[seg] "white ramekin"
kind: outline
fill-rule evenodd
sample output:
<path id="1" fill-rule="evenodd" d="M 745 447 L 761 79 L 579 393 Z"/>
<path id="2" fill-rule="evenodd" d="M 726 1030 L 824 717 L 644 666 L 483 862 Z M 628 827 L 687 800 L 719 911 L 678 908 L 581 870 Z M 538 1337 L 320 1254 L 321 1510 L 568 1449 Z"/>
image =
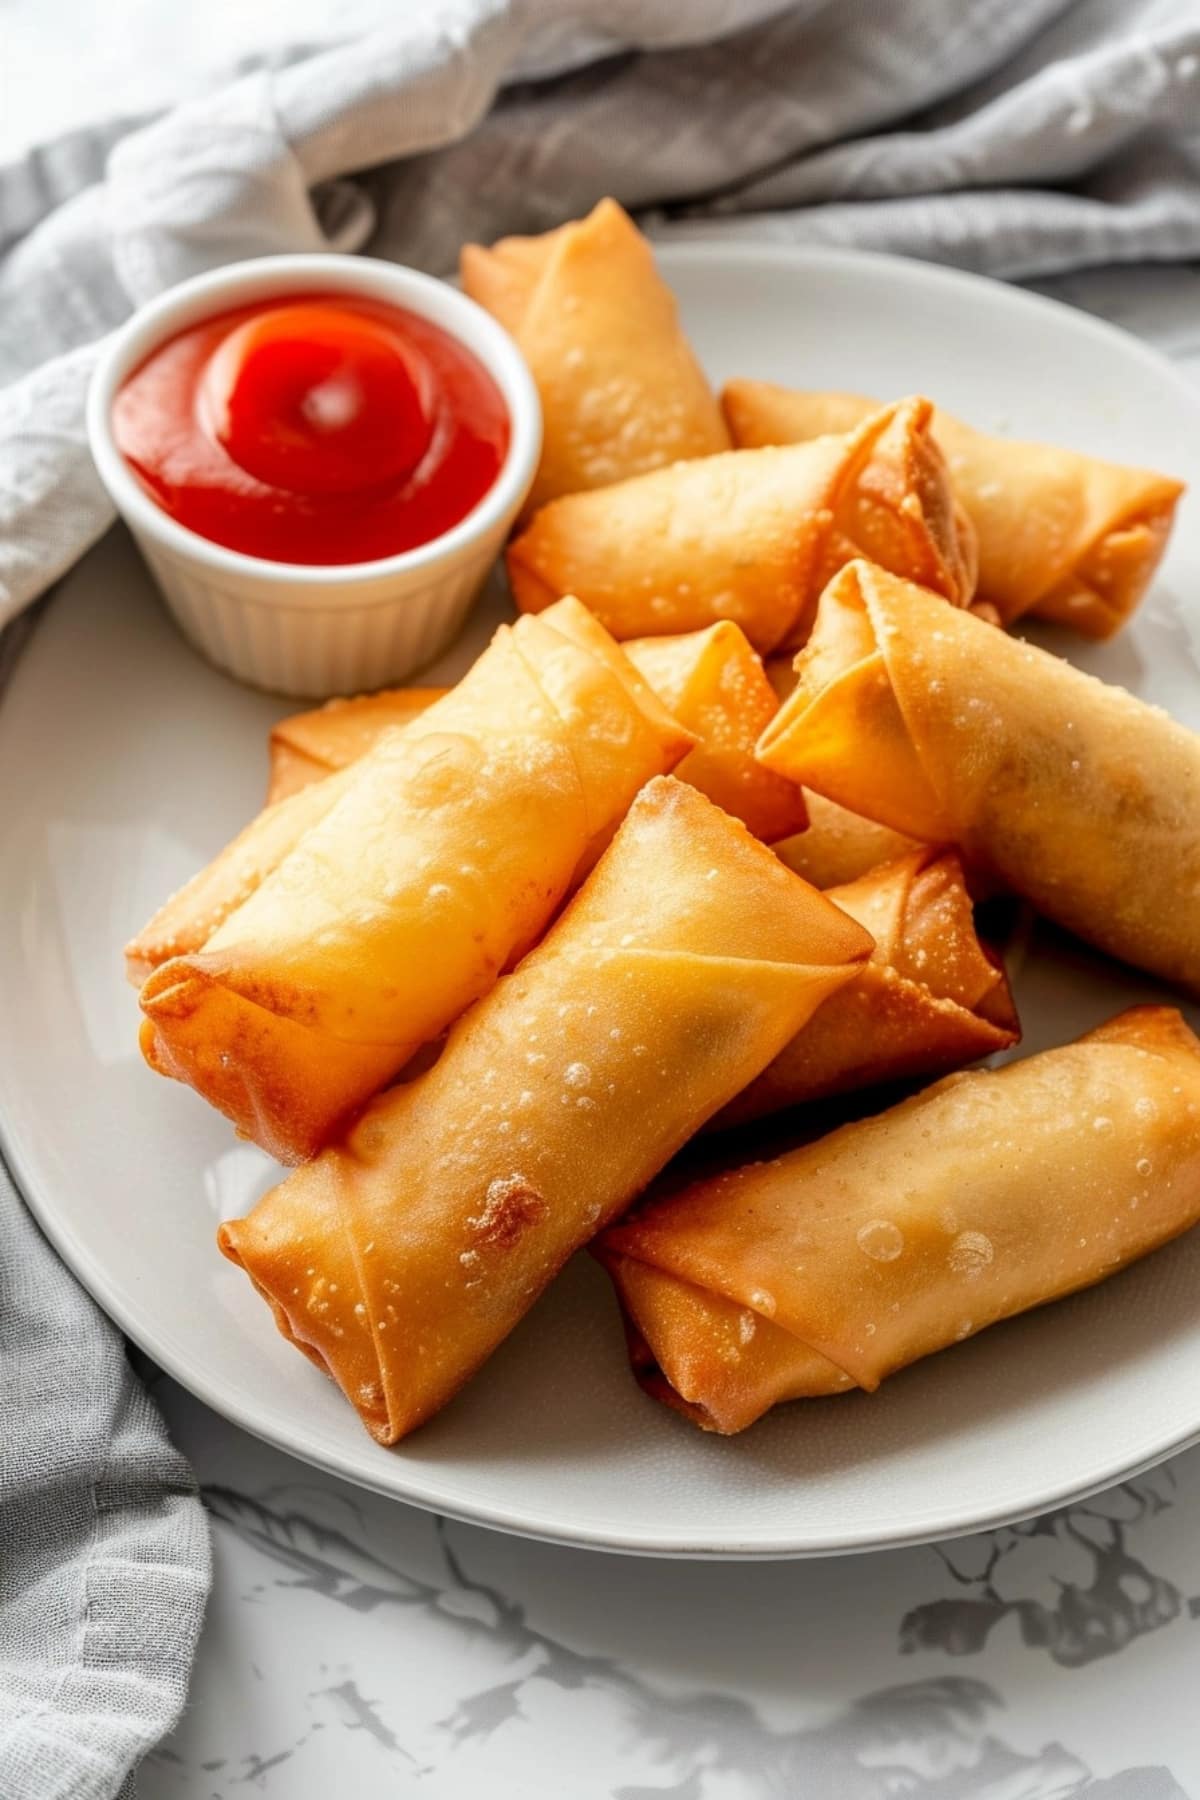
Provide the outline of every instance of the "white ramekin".
<path id="1" fill-rule="evenodd" d="M 182 283 L 139 310 L 115 335 L 95 370 L 88 397 L 89 444 L 105 487 L 144 555 L 184 635 L 211 661 L 246 683 L 291 696 L 313 698 L 363 691 L 399 682 L 440 653 L 455 636 L 503 543 L 532 482 L 541 449 L 541 413 L 537 392 L 525 363 L 509 336 L 475 303 L 441 281 L 395 264 L 349 255 L 309 254 L 270 257 L 231 265 Z M 181 329 L 217 313 L 273 295 L 342 292 L 395 304 L 430 319 L 465 345 L 489 371 L 505 399 L 511 426 L 509 451 L 494 485 L 462 522 L 426 545 L 376 561 L 332 566 L 296 565 L 258 558 L 212 543 L 172 519 L 148 496 L 116 447 L 111 426 L 112 400 L 125 377 L 158 345 Z"/>

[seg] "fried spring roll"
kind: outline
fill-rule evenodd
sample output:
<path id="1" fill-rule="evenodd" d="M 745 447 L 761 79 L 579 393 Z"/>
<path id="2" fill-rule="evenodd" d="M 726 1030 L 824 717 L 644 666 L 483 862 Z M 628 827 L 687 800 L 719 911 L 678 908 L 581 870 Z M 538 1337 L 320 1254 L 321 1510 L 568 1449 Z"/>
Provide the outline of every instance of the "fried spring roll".
<path id="1" fill-rule="evenodd" d="M 805 795 L 808 825 L 805 831 L 775 844 L 776 853 L 793 869 L 822 890 L 856 880 L 881 864 L 898 859 L 917 847 L 916 841 L 854 813 L 817 794 Z M 799 680 L 793 655 L 766 660 L 764 671 L 781 704 L 790 698 Z"/>
<path id="2" fill-rule="evenodd" d="M 1200 1043 L 1171 1007 L 1129 1010 L 1072 1044 L 1002 1068 L 951 1076 L 901 1105 L 779 1158 L 697 1183 L 610 1230 L 597 1246 L 625 1310 L 635 1373 L 647 1390 L 709 1431 L 738 1432 L 780 1401 L 876 1386 L 891 1373 L 1008 1317 L 1098 1282 L 1189 1228 L 1200 1216 Z"/>
<path id="3" fill-rule="evenodd" d="M 736 1125 L 786 1107 L 887 1082 L 907 1081 L 944 1073 L 1012 1046 L 1020 1036 L 1016 1014 L 1002 964 L 987 954 L 976 935 L 972 904 L 956 854 L 924 848 L 827 893 L 830 900 L 859 922 L 876 940 L 871 959 L 855 980 L 830 998 L 773 1061 L 713 1122 L 719 1127 Z"/>
<path id="4" fill-rule="evenodd" d="M 842 570 L 823 594 L 812 639 L 799 660 L 800 683 L 760 741 L 758 753 L 767 766 L 915 838 L 960 847 L 969 863 L 1102 950 L 1195 992 L 1200 988 L 1200 739 L 1160 711 L 864 562 Z"/>
<path id="5" fill-rule="evenodd" d="M 759 659 L 739 629 L 726 621 L 704 631 L 677 637 L 628 641 L 622 648 L 670 713 L 698 739 L 695 747 L 674 772 L 750 826 L 755 834 L 768 842 L 801 829 L 806 816 L 802 794 L 794 784 L 766 770 L 754 755 L 754 745 L 779 706 Z M 283 721 L 272 731 L 269 800 L 313 781 L 364 753 L 389 725 L 407 723 L 438 695 L 438 690 L 398 690 L 332 703 Z"/>
<path id="6" fill-rule="evenodd" d="M 269 740 L 270 769 L 267 804 L 272 805 L 331 772 L 349 765 L 371 750 L 385 728 L 408 725 L 447 692 L 446 688 L 396 688 L 379 693 L 330 700 L 321 707 L 285 718 L 272 729 Z"/>
<path id="7" fill-rule="evenodd" d="M 931 404 L 917 397 L 878 411 L 850 434 L 783 448 L 735 452 L 668 467 L 600 491 L 568 495 L 543 508 L 508 550 L 508 572 L 517 604 L 525 612 L 539 612 L 564 592 L 577 595 L 618 639 L 680 633 L 732 618 L 762 655 L 804 642 L 817 596 L 830 576 L 848 560 L 863 554 L 965 606 L 974 592 L 974 531 L 954 502 L 948 472 L 930 434 Z"/>
<path id="8" fill-rule="evenodd" d="M 319 797 L 311 788 L 366 754 L 389 728 L 410 726 L 448 689 L 398 689 L 335 701 L 285 719 L 271 730 L 268 806 L 219 856 L 172 897 L 126 949 L 127 976 L 138 987 L 162 961 L 199 951 L 234 909 L 240 906 L 334 803 L 346 784 L 326 784 Z M 651 682 L 678 723 L 700 740 L 677 772 L 769 841 L 799 829 L 807 813 L 796 785 L 766 770 L 753 754 L 755 742 L 778 707 L 772 690 L 763 678 L 759 660 L 737 627 L 722 623 L 705 633 L 624 646 L 656 678 Z M 545 616 L 567 633 L 600 633 L 583 609 L 571 603 Z M 863 868 L 886 858 L 883 851 L 866 859 Z"/>
<path id="9" fill-rule="evenodd" d="M 717 402 L 680 326 L 674 297 L 657 271 L 649 244 L 615 200 L 605 199 L 587 218 L 534 238 L 507 238 L 489 248 L 468 244 L 461 253 L 461 277 L 466 293 L 491 312 L 516 340 L 531 369 L 541 397 L 544 421 L 543 452 L 528 511 L 558 496 L 601 486 L 681 460 L 729 450 L 729 438 Z"/>
<path id="10" fill-rule="evenodd" d="M 482 992 L 540 933 L 587 860 L 599 852 L 643 782 L 677 762 L 693 744 L 596 622 L 573 602 L 555 614 L 577 637 L 544 620 L 502 628 L 462 682 L 407 730 L 390 730 L 351 770 L 335 804 L 196 953 L 160 964 L 142 988 L 142 1049 L 152 1067 L 191 1084 L 248 1136 L 286 1162 L 306 1157 Z"/>
<path id="11" fill-rule="evenodd" d="M 1083 453 L 978 432 L 938 409 L 932 427 L 946 457 L 956 491 L 977 529 L 979 554 L 978 593 L 1007 624 L 1029 612 L 1061 622 L 1089 636 L 1103 639 L 1118 630 L 1138 606 L 1164 553 L 1183 483 L 1151 471 L 1115 465 Z M 736 444 L 747 447 L 789 444 L 853 429 L 880 403 L 854 394 L 793 391 L 765 382 L 733 381 L 724 388 L 722 403 Z"/>
<path id="12" fill-rule="evenodd" d="M 762 663 L 739 627 L 723 620 L 705 630 L 678 636 L 629 640 L 623 648 L 672 715 L 697 738 L 696 746 L 676 769 L 676 774 L 742 821 L 761 839 L 769 843 L 801 830 L 807 818 L 803 795 L 797 785 L 765 768 L 754 755 L 757 740 L 778 711 L 779 702 L 764 673 Z"/>
<path id="13" fill-rule="evenodd" d="M 410 725 L 450 690 L 401 689 L 336 702 L 284 720 L 271 732 L 268 804 L 232 843 L 173 896 L 126 947 L 127 977 L 137 986 L 164 960 L 200 951 L 235 909 L 241 906 L 297 845 L 304 833 L 323 818 L 346 789 L 346 780 L 324 782 L 324 776 L 343 770 L 376 745 L 389 728 Z M 553 629 L 610 664 L 613 672 L 661 720 L 661 711 L 642 678 L 583 607 L 569 598 L 546 616 Z M 322 793 L 310 791 L 321 780 Z"/>
<path id="14" fill-rule="evenodd" d="M 918 847 L 915 839 L 854 813 L 817 793 L 809 792 L 804 795 L 808 819 L 807 829 L 774 844 L 775 851 L 788 866 L 823 891 L 852 882 L 883 864 L 894 861 Z"/>
<path id="15" fill-rule="evenodd" d="M 266 807 L 218 856 L 165 902 L 148 923 L 125 947 L 126 977 L 139 988 L 153 970 L 170 959 L 200 950 L 232 913 L 245 902 L 310 829 L 324 818 L 347 789 L 345 777 L 301 790 Z"/>
<path id="16" fill-rule="evenodd" d="M 439 1409 L 517 1323 L 570 1254 L 622 1210 L 699 1125 L 767 1063 L 821 1001 L 852 977 L 871 949 L 868 934 L 781 865 L 739 825 L 686 785 L 666 778 L 647 785 L 589 880 L 540 945 L 454 1028 L 441 1058 L 426 1075 L 377 1099 L 345 1140 L 268 1194 L 247 1218 L 221 1227 L 219 1247 L 249 1274 L 287 1337 L 334 1377 L 378 1441 L 392 1444 Z"/>

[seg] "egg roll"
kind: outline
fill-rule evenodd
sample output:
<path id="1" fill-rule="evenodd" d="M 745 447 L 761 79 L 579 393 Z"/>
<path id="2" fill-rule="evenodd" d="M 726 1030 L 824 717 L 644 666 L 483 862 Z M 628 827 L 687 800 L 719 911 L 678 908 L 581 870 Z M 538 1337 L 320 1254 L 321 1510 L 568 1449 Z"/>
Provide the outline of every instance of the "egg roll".
<path id="1" fill-rule="evenodd" d="M 970 866 L 1100 949 L 1195 993 L 1200 984 L 1200 738 L 1149 704 L 860 561 L 841 571 L 822 596 L 812 639 L 798 661 L 800 684 L 760 740 L 757 753 L 768 766 L 852 809 L 925 842 L 957 845 Z"/>
<path id="2" fill-rule="evenodd" d="M 698 741 L 674 772 L 747 825 L 757 837 L 769 843 L 801 830 L 808 816 L 799 786 L 767 769 L 755 757 L 756 742 L 780 706 L 759 658 L 738 626 L 722 620 L 704 630 L 676 636 L 628 640 L 622 647 L 664 705 Z"/>
<path id="3" fill-rule="evenodd" d="M 807 817 L 802 796 L 795 784 L 768 771 L 753 754 L 756 741 L 779 707 L 759 659 L 739 629 L 726 621 L 704 631 L 671 638 L 630 640 L 622 648 L 669 711 L 698 740 L 674 772 L 748 824 L 754 833 L 768 842 L 799 830 Z M 296 790 L 364 753 L 389 724 L 406 724 L 439 695 L 439 690 L 399 689 L 337 702 L 284 720 L 271 732 L 269 800 Z"/>
<path id="4" fill-rule="evenodd" d="M 888 1082 L 910 1081 L 944 1073 L 1011 1047 L 1019 1037 L 1017 1017 L 1002 963 L 980 944 L 960 861 L 953 852 L 921 848 L 848 884 L 828 889 L 828 898 L 863 926 L 875 940 L 873 955 L 854 981 L 829 998 L 764 1071 L 715 1118 L 714 1127 L 738 1125 L 784 1108 Z"/>
<path id="5" fill-rule="evenodd" d="M 1191 1227 L 1200 1215 L 1200 1044 L 1173 1007 L 1142 1007 L 1125 1012 L 1071 1044 L 1003 1067 L 954 1075 L 873 1119 L 850 1125 L 784 1156 L 701 1181 L 609 1230 L 595 1248 L 613 1278 L 626 1318 L 635 1373 L 647 1390 L 709 1431 L 739 1432 L 780 1401 L 877 1387 L 887 1375 L 1006 1318 L 1101 1281 Z"/>
<path id="6" fill-rule="evenodd" d="M 125 946 L 126 977 L 139 988 L 155 968 L 172 958 L 198 951 L 294 848 L 306 832 L 321 821 L 345 792 L 348 783 L 344 777 L 297 791 L 267 806 L 218 856 L 165 902 L 141 931 Z"/>
<path id="7" fill-rule="evenodd" d="M 792 869 L 820 889 L 828 889 L 852 882 L 883 864 L 894 861 L 919 847 L 916 840 L 853 812 L 810 790 L 804 796 L 808 822 L 807 828 L 774 844 L 775 852 Z"/>
<path id="8" fill-rule="evenodd" d="M 416 687 L 392 689 L 377 693 L 330 700 L 320 707 L 287 717 L 272 729 L 269 740 L 269 782 L 266 804 L 271 805 L 337 769 L 344 768 L 368 752 L 386 728 L 408 725 L 449 690 L 438 688 Z"/>
<path id="9" fill-rule="evenodd" d="M 853 975 L 871 949 L 868 935 L 693 788 L 666 777 L 645 787 L 593 873 L 541 944 L 453 1027 L 442 1056 L 428 1073 L 377 1098 L 341 1142 L 271 1191 L 247 1218 L 221 1226 L 219 1244 L 270 1304 L 281 1332 L 334 1377 L 378 1441 L 392 1444 L 443 1406 L 520 1319 L 571 1253 L 616 1216 L 699 1126 L 770 1060 L 820 1002 Z"/>
<path id="10" fill-rule="evenodd" d="M 376 745 L 389 728 L 409 726 L 449 689 L 400 689 L 328 703 L 324 707 L 286 718 L 271 732 L 268 804 L 217 857 L 171 897 L 125 949 L 127 976 L 138 987 L 162 961 L 201 950 L 233 911 L 242 905 L 334 804 L 347 787 L 347 780 L 327 781 L 323 777 L 344 769 Z M 613 674 L 654 712 L 658 705 L 642 678 L 584 607 L 568 598 L 545 617 L 557 632 L 610 663 Z M 321 794 L 310 791 L 321 780 Z"/>
<path id="11" fill-rule="evenodd" d="M 915 841 L 835 804 L 821 795 L 805 794 L 808 827 L 802 832 L 774 843 L 776 852 L 794 871 L 824 890 L 854 880 L 886 862 L 893 861 L 918 847 Z M 764 661 L 766 676 L 781 703 L 789 699 L 799 681 L 793 654 Z"/>
<path id="12" fill-rule="evenodd" d="M 598 487 L 677 461 L 730 449 L 729 439 L 719 406 L 680 326 L 675 299 L 657 270 L 649 244 L 617 202 L 605 199 L 586 218 L 533 238 L 507 237 L 489 248 L 469 244 L 461 251 L 460 272 L 465 292 L 494 315 L 513 336 L 530 367 L 541 398 L 544 423 L 543 453 L 528 504 L 529 511 L 560 495 Z"/>
<path id="13" fill-rule="evenodd" d="M 818 594 L 833 573 L 854 556 L 865 555 L 964 606 L 972 599 L 975 571 L 974 531 L 953 498 L 948 472 L 930 433 L 931 402 L 914 398 L 880 410 L 850 433 L 787 447 L 732 452 L 666 468 L 600 490 L 568 495 L 542 508 L 508 549 L 508 573 L 518 608 L 536 614 L 565 592 L 578 596 L 618 639 L 688 632 L 730 618 L 762 655 L 804 642 Z"/>
<path id="14" fill-rule="evenodd" d="M 198 950 L 158 965 L 142 988 L 142 1049 L 152 1068 L 189 1083 L 255 1141 L 285 1162 L 310 1156 L 423 1045 L 437 1035 L 538 937 L 580 871 L 599 852 L 643 782 L 678 761 L 693 745 L 612 641 L 574 601 L 546 620 L 503 627 L 461 683 L 405 730 L 389 730 L 350 771 L 339 799 Z"/>
<path id="15" fill-rule="evenodd" d="M 1005 625 L 1028 613 L 1059 622 L 1094 639 L 1114 634 L 1136 610 L 1164 553 L 1183 483 L 1152 471 L 1113 464 L 1085 453 L 979 432 L 938 408 L 932 428 L 947 460 L 955 489 L 978 534 L 978 598 L 992 604 Z M 858 395 L 791 390 L 763 382 L 733 381 L 723 390 L 723 407 L 736 444 L 746 447 L 790 444 L 854 429 L 880 403 Z"/>

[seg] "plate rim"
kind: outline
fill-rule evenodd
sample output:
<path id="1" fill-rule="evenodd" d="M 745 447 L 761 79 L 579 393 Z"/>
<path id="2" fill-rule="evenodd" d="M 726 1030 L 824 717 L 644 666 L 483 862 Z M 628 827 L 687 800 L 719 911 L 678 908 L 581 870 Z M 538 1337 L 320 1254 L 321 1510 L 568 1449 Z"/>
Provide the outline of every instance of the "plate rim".
<path id="1" fill-rule="evenodd" d="M 134 1304 L 124 1304 L 104 1266 L 58 1215 L 52 1196 L 42 1193 L 11 1122 L 15 1113 L 0 1069 L 0 1156 L 39 1228 L 93 1300 L 126 1337 L 170 1377 L 218 1415 L 289 1457 L 389 1498 L 463 1522 L 555 1545 L 619 1554 L 706 1561 L 783 1561 L 901 1549 L 985 1532 L 1075 1504 L 1146 1471 L 1200 1442 L 1200 1402 L 1195 1420 L 1131 1455 L 1112 1453 L 1086 1471 L 1040 1489 L 1026 1501 L 959 1518 L 932 1510 L 898 1527 L 882 1522 L 853 1529 L 807 1527 L 705 1543 L 698 1534 L 654 1528 L 641 1532 L 567 1522 L 533 1508 L 445 1498 L 427 1472 L 401 1460 L 404 1452 L 381 1449 L 363 1435 L 361 1460 L 350 1468 L 336 1448 L 326 1449 L 320 1438 L 289 1442 L 269 1406 L 262 1407 L 192 1369 L 171 1348 L 143 1336 Z M 668 274 L 673 267 L 741 263 L 847 274 L 871 270 L 889 280 L 969 294 L 985 292 L 1033 318 L 1051 316 L 1103 344 L 1119 343 L 1122 356 L 1139 361 L 1194 411 L 1200 436 L 1200 392 L 1165 354 L 1120 327 L 1065 302 L 975 272 L 880 252 L 746 239 L 727 241 L 715 233 L 653 238 L 655 254 Z M 8 692 L 20 682 L 25 653 L 60 585 L 56 583 L 31 616 L 0 694 L 0 712 Z"/>
<path id="2" fill-rule="evenodd" d="M 1061 1485 L 1028 1506 L 1006 1507 L 953 1524 L 915 1521 L 882 1537 L 874 1527 L 847 1534 L 810 1532 L 804 1545 L 791 1538 L 766 1537 L 711 1545 L 654 1533 L 635 1535 L 583 1526 L 567 1527 L 531 1513 L 523 1520 L 488 1505 L 449 1504 L 440 1496 L 419 1491 L 420 1483 L 399 1484 L 382 1476 L 377 1481 L 368 1467 L 350 1469 L 334 1454 L 326 1454 L 317 1446 L 299 1447 L 272 1427 L 269 1413 L 258 1413 L 235 1396 L 220 1395 L 172 1354 L 144 1339 L 130 1310 L 111 1294 L 102 1269 L 36 1198 L 0 1112 L 0 1158 L 42 1232 L 87 1293 L 129 1341 L 181 1387 L 223 1419 L 290 1458 L 398 1502 L 460 1522 L 565 1548 L 684 1561 L 798 1561 L 901 1550 L 980 1534 L 1058 1511 L 1141 1475 L 1200 1443 L 1200 1419 L 1177 1439 L 1112 1468 L 1099 1469 Z M 364 1445 L 388 1458 L 396 1451 L 371 1445 L 364 1433 Z"/>
<path id="3" fill-rule="evenodd" d="M 767 239 L 759 241 L 741 237 L 726 242 L 717 235 L 676 229 L 680 235 L 650 235 L 656 261 L 665 267 L 716 260 L 770 262 L 789 267 L 804 263 L 835 268 L 842 272 L 873 268 L 881 274 L 962 291 L 1003 295 L 1005 303 L 1034 315 L 1053 316 L 1092 337 L 1099 343 L 1119 343 L 1123 354 L 1134 353 L 1159 376 L 1191 397 L 1200 412 L 1200 389 L 1165 353 L 1122 326 L 1090 312 L 1083 307 L 1020 285 L 1020 276 L 1011 281 L 982 272 L 899 254 L 834 245 L 793 244 Z"/>

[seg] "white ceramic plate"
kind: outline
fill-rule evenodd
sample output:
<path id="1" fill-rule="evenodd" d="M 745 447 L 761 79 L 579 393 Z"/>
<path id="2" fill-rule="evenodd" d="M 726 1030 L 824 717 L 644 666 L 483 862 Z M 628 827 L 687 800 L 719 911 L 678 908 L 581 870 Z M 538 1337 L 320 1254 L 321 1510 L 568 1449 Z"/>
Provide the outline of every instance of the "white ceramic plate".
<path id="1" fill-rule="evenodd" d="M 122 977 L 121 946 L 168 892 L 215 852 L 262 801 L 266 729 L 287 707 L 238 687 L 197 660 L 170 624 L 128 542 L 113 534 L 65 582 L 34 635 L 0 707 L 0 1110 L 7 1154 L 34 1210 L 68 1262 L 135 1341 L 202 1400 L 279 1447 L 368 1486 L 458 1516 L 551 1540 L 661 1554 L 792 1556 L 885 1546 L 981 1528 L 1081 1496 L 1200 1439 L 1200 1230 L 1092 1292 L 995 1329 L 888 1382 L 879 1394 L 790 1405 L 733 1441 L 706 1437 L 642 1396 L 631 1380 L 607 1279 L 581 1257 L 447 1412 L 394 1451 L 377 1448 L 335 1389 L 282 1341 L 249 1284 L 214 1248 L 215 1220 L 243 1212 L 276 1172 L 186 1089 L 152 1077 L 136 1054 L 136 1002 Z M 1196 651 L 1200 618 L 1200 403 L 1168 366 L 1129 338 L 1071 311 L 972 277 L 882 257 L 708 244 L 669 248 L 661 257 L 694 340 L 715 381 L 737 374 L 893 396 L 922 389 L 978 424 L 1165 468 L 1193 482 L 1165 568 L 1135 627 L 1110 647 L 1068 646 L 1075 659 L 1200 725 Z M 1038 927 L 1016 980 L 1028 1051 L 1059 1042 L 1156 989 Z M 457 674 L 488 634 L 502 604 L 497 592 L 437 676 Z"/>

